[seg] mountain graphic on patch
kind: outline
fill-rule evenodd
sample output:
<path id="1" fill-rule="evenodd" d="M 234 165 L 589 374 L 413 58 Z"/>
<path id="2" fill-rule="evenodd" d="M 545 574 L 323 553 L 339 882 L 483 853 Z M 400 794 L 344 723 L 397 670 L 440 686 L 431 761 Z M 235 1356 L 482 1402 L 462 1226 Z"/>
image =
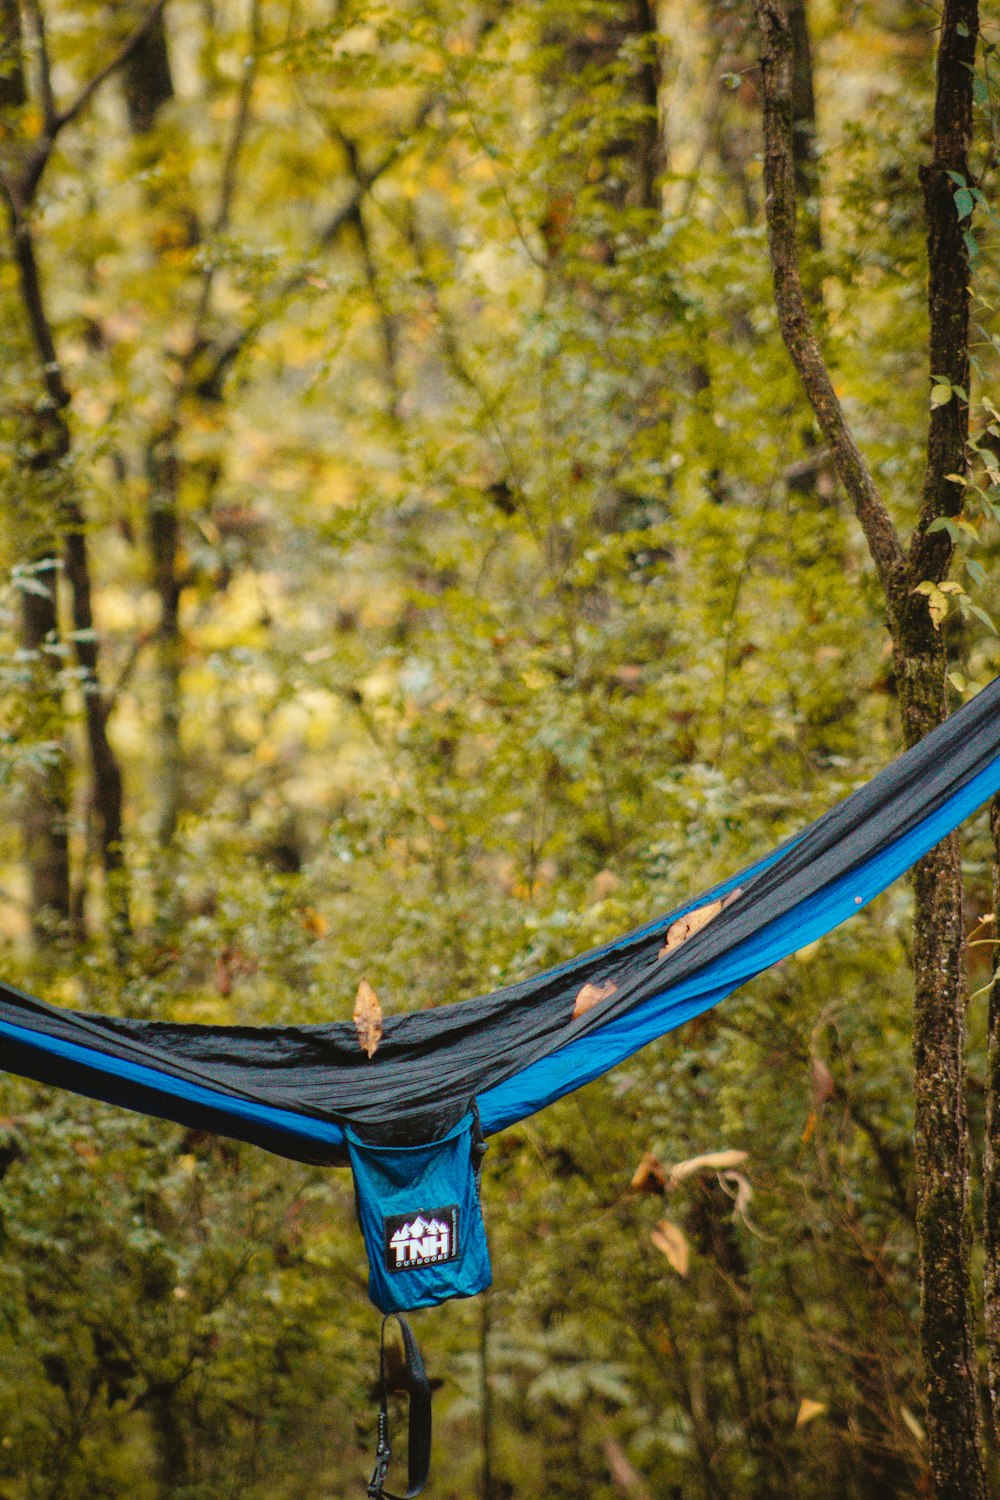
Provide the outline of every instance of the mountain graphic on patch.
<path id="1" fill-rule="evenodd" d="M 441 1264 L 459 1259 L 459 1243 L 458 1206 L 451 1205 L 407 1214 L 387 1216 L 383 1220 L 385 1270 L 397 1272 Z"/>

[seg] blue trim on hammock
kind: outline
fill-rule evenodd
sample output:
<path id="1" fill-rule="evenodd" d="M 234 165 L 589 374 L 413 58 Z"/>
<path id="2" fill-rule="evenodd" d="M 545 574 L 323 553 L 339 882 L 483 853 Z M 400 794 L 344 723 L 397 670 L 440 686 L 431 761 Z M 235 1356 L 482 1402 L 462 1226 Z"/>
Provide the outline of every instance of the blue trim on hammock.
<path id="1" fill-rule="evenodd" d="M 227 1121 L 234 1118 L 260 1125 L 280 1133 L 339 1147 L 344 1143 L 344 1134 L 340 1126 L 291 1111 L 237 1098 L 175 1077 L 144 1065 L 133 1063 L 85 1046 L 35 1032 L 0 1020 L 0 1035 L 107 1076 L 132 1083 L 166 1099 L 180 1099 L 205 1109 L 203 1128 L 225 1133 Z M 146 1105 L 137 1101 L 131 1108 L 146 1113 Z"/>
<path id="2" fill-rule="evenodd" d="M 478 1096 L 483 1133 L 491 1134 L 508 1127 L 604 1073 L 656 1039 L 718 1003 L 744 983 L 783 958 L 818 939 L 864 907 L 1000 789 L 1000 757 L 953 794 L 939 809 L 855 870 L 845 874 L 685 980 L 519 1071 L 517 1075 Z"/>

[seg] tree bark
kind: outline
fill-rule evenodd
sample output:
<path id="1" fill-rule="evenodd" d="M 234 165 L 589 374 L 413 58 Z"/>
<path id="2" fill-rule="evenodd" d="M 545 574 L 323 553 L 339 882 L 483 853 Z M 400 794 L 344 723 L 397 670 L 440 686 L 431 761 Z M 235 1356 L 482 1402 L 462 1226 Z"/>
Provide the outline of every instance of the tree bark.
<path id="1" fill-rule="evenodd" d="M 937 1500 L 986 1500 L 974 1356 L 970 1269 L 971 1240 L 969 1151 L 964 1079 L 964 988 L 962 966 L 962 892 L 957 839 L 953 835 L 920 861 L 915 870 L 914 1065 L 917 1226 L 921 1290 L 921 1339 L 926 1379 L 931 1482 Z M 755 0 L 761 36 L 768 233 L 776 302 L 782 334 L 866 538 L 884 594 L 906 742 L 913 745 L 946 716 L 944 649 L 923 597 L 912 590 L 923 577 L 940 583 L 951 564 L 951 542 L 946 533 L 929 531 L 932 521 L 961 507 L 961 486 L 945 477 L 966 467 L 967 401 L 955 394 L 943 419 L 931 419 L 922 505 L 908 552 L 904 552 L 884 502 L 843 415 L 810 316 L 801 282 L 796 219 L 793 95 L 794 43 L 786 0 Z M 930 368 L 935 378 L 968 389 L 968 265 L 947 171 L 964 172 L 971 129 L 971 88 L 977 29 L 977 0 L 945 0 L 938 59 L 933 162 L 922 173 L 927 214 L 929 264 Z"/>
<path id="2" fill-rule="evenodd" d="M 822 248 L 817 197 L 819 186 L 815 145 L 816 133 L 816 113 L 812 53 L 805 0 L 789 0 L 788 21 L 792 44 L 791 106 L 792 112 L 794 178 L 797 197 L 803 207 L 801 237 L 810 252 L 817 252 Z"/>
<path id="3" fill-rule="evenodd" d="M 60 657 L 47 649 L 58 641 L 57 600 L 57 562 L 50 552 L 33 555 L 32 582 L 45 588 L 46 593 L 21 592 L 20 619 L 21 645 L 31 669 L 30 699 L 24 725 L 33 740 L 42 739 L 59 749 L 26 774 L 22 791 L 21 834 L 29 881 L 29 910 L 33 937 L 39 946 L 51 941 L 54 929 L 67 926 L 71 912 L 70 868 L 68 831 L 70 802 L 69 769 L 63 738 L 63 701 L 58 679 Z"/>
<path id="4" fill-rule="evenodd" d="M 983 1199 L 985 1260 L 984 1281 L 984 1310 L 990 1414 L 995 1443 L 1000 1448 L 1000 947 L 993 950 L 993 982 L 989 991 L 988 1010 L 985 1141 L 983 1169 Z M 990 804 L 990 822 L 993 848 L 992 869 L 992 886 L 994 921 L 991 934 L 994 939 L 1000 938 L 1000 796 L 996 796 Z"/>

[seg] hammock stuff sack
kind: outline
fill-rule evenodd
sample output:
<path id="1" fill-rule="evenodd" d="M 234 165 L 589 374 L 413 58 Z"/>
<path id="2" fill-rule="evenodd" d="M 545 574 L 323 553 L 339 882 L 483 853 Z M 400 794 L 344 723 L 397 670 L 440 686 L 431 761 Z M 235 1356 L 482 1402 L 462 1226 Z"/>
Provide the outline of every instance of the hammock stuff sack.
<path id="1" fill-rule="evenodd" d="M 767 967 L 817 939 L 862 908 L 1000 788 L 1000 677 L 922 741 L 800 833 L 730 880 L 658 919 L 553 969 L 482 997 L 385 1019 L 382 1040 L 369 1058 L 350 1023 L 259 1028 L 178 1024 L 64 1010 L 0 985 L 0 1065 L 7 1071 L 202 1130 L 244 1140 L 289 1158 L 353 1168 L 358 1213 L 370 1265 L 371 1300 L 386 1314 L 474 1294 L 489 1285 L 490 1267 L 477 1190 L 483 1138 L 515 1123 L 615 1066 L 646 1044 L 709 1008 Z"/>
<path id="2" fill-rule="evenodd" d="M 478 1190 L 482 1147 L 477 1110 L 472 1109 L 439 1140 L 414 1145 L 380 1146 L 363 1141 L 349 1125 L 344 1129 L 355 1186 L 358 1218 L 369 1262 L 369 1297 L 384 1314 L 434 1305 L 449 1298 L 474 1295 L 490 1286 L 491 1271 Z"/>

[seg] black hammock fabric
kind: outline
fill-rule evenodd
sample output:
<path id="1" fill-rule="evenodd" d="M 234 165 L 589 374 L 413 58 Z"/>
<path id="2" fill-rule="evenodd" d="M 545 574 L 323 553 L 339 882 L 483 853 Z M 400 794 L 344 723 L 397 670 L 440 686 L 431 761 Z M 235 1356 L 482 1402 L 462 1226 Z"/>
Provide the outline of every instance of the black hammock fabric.
<path id="1" fill-rule="evenodd" d="M 484 1135 L 500 1130 L 590 1080 L 854 914 L 1000 788 L 1000 684 L 999 678 L 929 736 L 799 834 L 730 880 L 614 942 L 551 970 L 481 997 L 386 1019 L 381 1044 L 369 1060 L 351 1023 L 264 1027 L 187 1025 L 84 1013 L 54 1007 L 11 988 L 0 986 L 0 1065 L 4 1070 L 184 1124 L 247 1141 L 293 1159 L 322 1163 L 346 1162 L 345 1128 L 386 1147 L 440 1139 L 477 1106 Z M 715 918 L 664 955 L 664 934 L 679 917 L 728 896 Z M 585 983 L 608 990 L 607 997 L 574 1019 L 575 997 Z"/>

